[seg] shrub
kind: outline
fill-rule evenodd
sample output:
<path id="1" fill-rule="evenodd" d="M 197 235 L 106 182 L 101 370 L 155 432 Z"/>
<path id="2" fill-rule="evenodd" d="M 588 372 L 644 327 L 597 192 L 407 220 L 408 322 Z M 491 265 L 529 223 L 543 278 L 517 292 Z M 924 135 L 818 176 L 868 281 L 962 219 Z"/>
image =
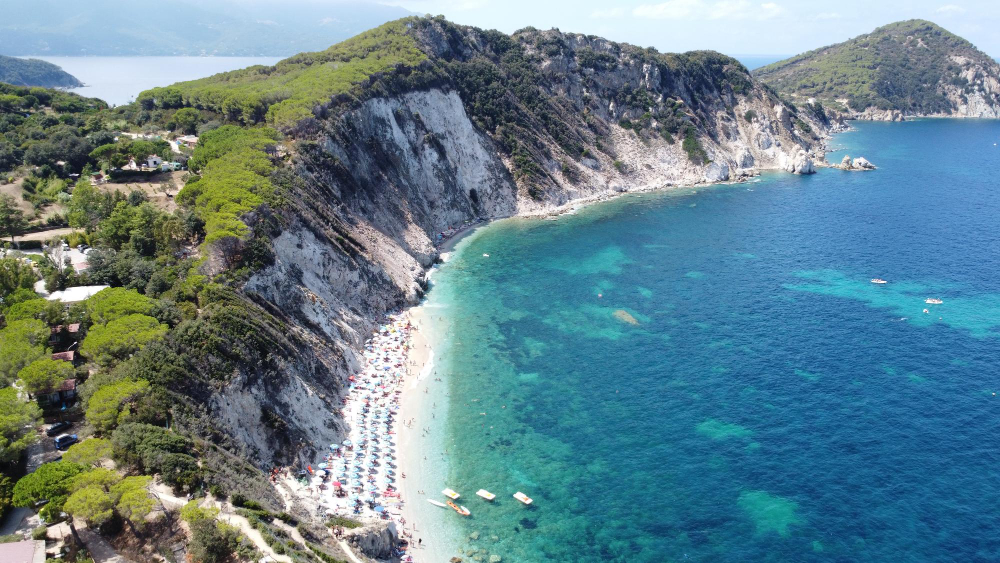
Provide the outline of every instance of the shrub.
<path id="1" fill-rule="evenodd" d="M 200 520 L 191 524 L 191 541 L 188 547 L 193 559 L 201 563 L 221 563 L 227 560 L 238 547 L 239 533 L 231 527 L 218 525 L 214 520 Z"/>
<path id="2" fill-rule="evenodd" d="M 707 154 L 697 137 L 696 131 L 693 126 L 688 126 L 685 131 L 684 139 L 682 143 L 682 147 L 691 162 L 703 165 L 709 162 Z"/>
<path id="3" fill-rule="evenodd" d="M 751 109 L 752 110 L 747 110 L 744 115 L 744 117 L 747 122 L 751 122 L 758 117 L 755 111 Z"/>
<path id="4" fill-rule="evenodd" d="M 342 516 L 333 516 L 326 521 L 326 527 L 340 526 L 349 529 L 358 528 L 364 525 L 362 523 Z"/>
<path id="5" fill-rule="evenodd" d="M 37 527 L 33 530 L 31 535 L 33 540 L 47 540 L 47 534 L 48 528 L 43 525 Z"/>

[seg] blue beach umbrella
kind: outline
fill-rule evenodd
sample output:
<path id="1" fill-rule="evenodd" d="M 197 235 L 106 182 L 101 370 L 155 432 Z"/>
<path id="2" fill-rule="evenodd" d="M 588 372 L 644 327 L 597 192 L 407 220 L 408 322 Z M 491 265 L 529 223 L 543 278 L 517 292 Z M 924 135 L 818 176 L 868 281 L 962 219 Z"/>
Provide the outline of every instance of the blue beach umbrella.
<path id="1" fill-rule="evenodd" d="M 376 506 L 374 509 L 375 512 L 380 513 L 384 512 L 385 510 L 385 508 L 381 506 Z"/>

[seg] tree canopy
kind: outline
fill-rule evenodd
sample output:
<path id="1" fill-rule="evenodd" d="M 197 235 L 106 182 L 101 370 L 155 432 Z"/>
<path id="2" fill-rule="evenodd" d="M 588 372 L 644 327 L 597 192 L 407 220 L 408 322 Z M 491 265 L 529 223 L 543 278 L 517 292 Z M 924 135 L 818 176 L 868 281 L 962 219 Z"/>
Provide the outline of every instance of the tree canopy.
<path id="1" fill-rule="evenodd" d="M 45 500 L 49 501 L 40 512 L 47 519 L 51 519 L 59 514 L 63 509 L 63 505 L 71 492 L 75 477 L 86 470 L 85 466 L 65 461 L 59 461 L 43 464 L 35 471 L 23 477 L 16 483 L 13 493 L 13 505 L 23 507 L 31 507 L 37 502 Z"/>
<path id="2" fill-rule="evenodd" d="M 148 343 L 162 338 L 167 333 L 168 325 L 160 324 L 155 318 L 139 314 L 130 314 L 111 321 L 106 325 L 93 325 L 82 343 L 80 349 L 81 353 L 103 367 L 109 368 L 140 350 Z"/>
<path id="3" fill-rule="evenodd" d="M 0 390 L 0 462 L 7 463 L 17 461 L 21 455 L 36 438 L 34 427 L 41 418 L 41 412 L 38 406 L 31 402 L 24 402 L 19 399 L 16 389 L 9 387 Z"/>
<path id="4" fill-rule="evenodd" d="M 75 374 L 75 370 L 70 362 L 46 358 L 39 358 L 18 372 L 18 378 L 26 391 L 33 395 L 44 393 L 49 393 L 60 386 L 65 380 L 73 378 Z"/>
<path id="5" fill-rule="evenodd" d="M 88 401 L 86 415 L 88 422 L 92 424 L 99 433 L 109 432 L 121 423 L 131 413 L 131 405 L 142 397 L 149 390 L 149 383 L 144 380 L 136 380 L 124 379 L 106 385 L 97 390 Z"/>
<path id="6" fill-rule="evenodd" d="M 103 460 L 111 458 L 113 453 L 113 446 L 109 440 L 100 438 L 89 438 L 73 445 L 68 448 L 63 455 L 64 460 L 86 466 L 94 466 L 100 464 Z"/>
<path id="7" fill-rule="evenodd" d="M 86 302 L 87 309 L 93 323 L 98 324 L 105 324 L 125 316 L 134 314 L 149 315 L 153 309 L 154 301 L 133 289 L 117 288 L 108 288 L 102 290 L 91 297 Z"/>
<path id="8" fill-rule="evenodd" d="M 50 333 L 48 326 L 43 322 L 35 319 L 26 319 L 12 322 L 6 327 L 0 331 L 0 386 L 8 386 L 16 379 L 17 375 L 24 367 L 47 354 L 46 344 Z"/>

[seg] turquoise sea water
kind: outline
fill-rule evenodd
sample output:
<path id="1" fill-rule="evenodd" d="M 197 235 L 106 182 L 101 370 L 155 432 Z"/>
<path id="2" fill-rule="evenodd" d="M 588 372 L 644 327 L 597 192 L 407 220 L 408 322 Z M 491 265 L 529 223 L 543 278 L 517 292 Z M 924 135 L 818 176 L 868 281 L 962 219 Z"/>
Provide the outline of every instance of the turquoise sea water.
<path id="1" fill-rule="evenodd" d="M 496 223 L 463 242 L 455 256 L 436 273 L 429 299 L 439 335 L 438 370 L 450 395 L 446 433 L 449 485 L 463 493 L 472 518 L 440 512 L 464 539 L 461 548 L 483 558 L 498 554 L 504 562 L 569 561 L 819 561 L 1000 561 L 1000 396 L 1000 232 L 1000 122 L 926 120 L 897 124 L 861 123 L 835 141 L 881 167 L 869 174 L 824 170 L 814 176 L 766 175 L 759 182 L 625 197 L 557 220 L 515 220 Z M 510 498 L 519 489 L 536 499 L 531 509 Z M 473 495 L 480 487 L 499 495 L 492 506 Z M 868 283 L 875 276 L 890 281 L 881 286 Z"/>

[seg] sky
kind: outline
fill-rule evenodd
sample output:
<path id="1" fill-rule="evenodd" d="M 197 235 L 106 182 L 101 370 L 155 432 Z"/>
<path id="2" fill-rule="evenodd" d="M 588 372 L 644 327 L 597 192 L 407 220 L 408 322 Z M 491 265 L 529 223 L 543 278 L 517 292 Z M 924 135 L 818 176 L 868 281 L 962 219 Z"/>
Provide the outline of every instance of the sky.
<path id="1" fill-rule="evenodd" d="M 557 27 L 563 31 L 598 35 L 612 40 L 653 47 L 665 52 L 711 49 L 728 54 L 790 55 L 846 40 L 891 22 L 917 18 L 929 20 L 968 40 L 993 57 L 1000 57 L 1000 0 L 842 0 L 819 2 L 796 0 L 635 0 L 624 1 L 566 0 L 369 0 L 375 3 L 396 5 L 420 14 L 441 14 L 454 22 L 499 30 L 508 33 L 529 25 L 541 29 Z"/>

